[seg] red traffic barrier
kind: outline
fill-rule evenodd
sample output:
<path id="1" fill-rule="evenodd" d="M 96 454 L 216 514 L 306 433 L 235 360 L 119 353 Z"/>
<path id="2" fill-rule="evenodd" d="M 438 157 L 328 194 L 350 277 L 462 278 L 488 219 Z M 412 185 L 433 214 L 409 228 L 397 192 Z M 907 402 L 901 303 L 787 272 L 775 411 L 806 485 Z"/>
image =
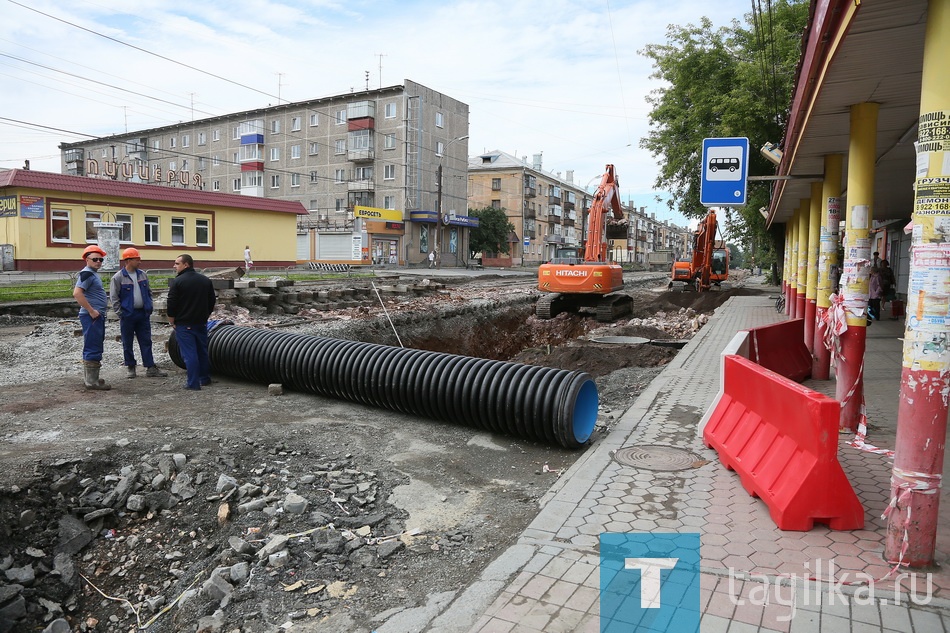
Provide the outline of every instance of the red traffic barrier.
<path id="1" fill-rule="evenodd" d="M 749 358 L 758 364 L 796 382 L 800 382 L 811 376 L 812 356 L 805 343 L 805 330 L 804 319 L 798 318 L 756 328 L 750 329 Z"/>
<path id="2" fill-rule="evenodd" d="M 783 530 L 808 531 L 817 523 L 825 523 L 833 530 L 861 529 L 864 525 L 864 510 L 837 459 L 840 404 L 835 400 L 807 388 L 739 356 L 730 355 L 723 358 L 723 393 L 703 432 L 704 443 L 717 451 L 723 466 L 739 474 L 744 489 L 765 502 L 776 525 Z"/>

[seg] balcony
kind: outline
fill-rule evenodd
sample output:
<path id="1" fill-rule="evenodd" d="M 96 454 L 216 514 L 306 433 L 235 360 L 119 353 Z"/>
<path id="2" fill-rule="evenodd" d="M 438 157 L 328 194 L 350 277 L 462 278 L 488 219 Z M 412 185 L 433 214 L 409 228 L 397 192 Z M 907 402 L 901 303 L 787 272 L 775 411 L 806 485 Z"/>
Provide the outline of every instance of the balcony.
<path id="1" fill-rule="evenodd" d="M 575 208 L 575 203 L 571 201 L 567 201 L 563 202 L 563 207 L 565 211 L 573 211 Z"/>
<path id="2" fill-rule="evenodd" d="M 533 239 L 536 238 L 536 231 L 533 229 L 526 229 L 524 232 L 524 237 Z"/>
<path id="3" fill-rule="evenodd" d="M 552 205 L 560 205 L 561 201 L 561 196 L 550 195 L 549 197 L 548 195 L 548 203 Z"/>
<path id="4" fill-rule="evenodd" d="M 527 198 L 532 198 L 536 197 L 536 189 L 535 187 L 525 186 L 524 189 L 524 196 Z"/>
<path id="5" fill-rule="evenodd" d="M 374 191 L 375 186 L 373 180 L 367 180 L 363 179 L 355 180 L 356 179 L 348 181 L 348 191 Z"/>
<path id="6" fill-rule="evenodd" d="M 523 217 L 527 219 L 532 219 L 536 218 L 536 212 L 535 208 L 531 207 L 529 208 L 525 208 L 524 211 Z"/>
<path id="7" fill-rule="evenodd" d="M 575 226 L 575 221 L 573 217 L 568 216 L 564 216 L 562 220 L 562 222 L 563 226 L 567 227 L 571 227 Z"/>
<path id="8" fill-rule="evenodd" d="M 558 244 L 565 244 L 565 238 L 560 235 L 556 235 L 550 234 L 545 236 L 544 241 L 545 243 Z"/>
<path id="9" fill-rule="evenodd" d="M 348 160 L 354 162 L 369 162 L 375 160 L 375 150 L 370 148 L 371 149 L 358 149 L 348 150 L 347 155 Z"/>

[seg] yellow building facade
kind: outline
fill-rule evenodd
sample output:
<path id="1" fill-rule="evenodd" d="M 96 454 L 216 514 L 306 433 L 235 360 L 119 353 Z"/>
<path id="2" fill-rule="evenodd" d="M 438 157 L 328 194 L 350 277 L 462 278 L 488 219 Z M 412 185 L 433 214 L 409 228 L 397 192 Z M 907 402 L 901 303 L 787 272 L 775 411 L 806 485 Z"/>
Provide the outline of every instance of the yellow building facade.
<path id="1" fill-rule="evenodd" d="M 180 253 L 190 253 L 199 267 L 244 265 L 244 248 L 249 246 L 256 266 L 292 266 L 296 264 L 296 235 L 297 217 L 308 213 L 301 203 L 166 186 L 20 170 L 0 171 L 0 246 L 3 250 L 3 269 L 27 271 L 58 271 L 75 269 L 85 248 L 91 244 L 99 244 L 112 256 L 118 257 L 118 250 L 133 246 L 141 252 L 144 267 L 167 268 Z"/>

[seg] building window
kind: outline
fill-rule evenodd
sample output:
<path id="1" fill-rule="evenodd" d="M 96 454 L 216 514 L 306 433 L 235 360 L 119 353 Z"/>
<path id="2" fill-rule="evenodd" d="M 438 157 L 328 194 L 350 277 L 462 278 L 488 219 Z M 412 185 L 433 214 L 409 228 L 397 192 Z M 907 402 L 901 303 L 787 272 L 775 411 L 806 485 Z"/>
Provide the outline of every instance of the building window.
<path id="1" fill-rule="evenodd" d="M 300 174 L 298 173 L 292 173 L 291 176 L 291 187 L 299 187 L 300 185 Z"/>
<path id="2" fill-rule="evenodd" d="M 210 245 L 210 224 L 208 219 L 195 219 L 196 227 L 195 225 L 196 237 L 196 244 L 200 246 L 206 246 Z"/>
<path id="3" fill-rule="evenodd" d="M 101 151 L 101 158 L 106 159 L 104 158 L 108 158 L 108 152 L 106 148 L 102 148 Z M 174 144 L 172 144 L 172 147 L 174 147 Z"/>
<path id="4" fill-rule="evenodd" d="M 147 244 L 160 244 L 159 220 L 158 216 L 144 216 L 145 242 Z"/>
<path id="5" fill-rule="evenodd" d="M 214 167 L 220 166 L 221 162 L 220 157 L 217 155 L 213 155 L 212 158 L 212 166 L 216 166 Z"/>
<path id="6" fill-rule="evenodd" d="M 338 125 L 345 124 L 347 120 L 347 110 L 343 109 L 337 111 L 335 115 L 335 123 Z"/>
<path id="7" fill-rule="evenodd" d="M 387 103 L 384 107 L 384 117 L 388 119 L 395 118 L 396 116 L 396 103 Z"/>
<path id="8" fill-rule="evenodd" d="M 51 209 L 51 232 L 52 240 L 56 242 L 71 242 L 70 229 L 70 211 L 62 209 Z"/>
<path id="9" fill-rule="evenodd" d="M 198 132 L 197 142 L 199 146 L 203 146 L 206 145 L 206 133 L 204 132 Z"/>
<path id="10" fill-rule="evenodd" d="M 152 144 L 152 148 L 155 150 L 160 150 L 161 148 L 161 141 L 159 140 L 153 140 Z"/>
<path id="11" fill-rule="evenodd" d="M 236 165 L 239 161 L 239 154 L 238 152 L 234 152 L 232 156 L 232 163 Z M 250 146 L 246 146 L 244 147 L 248 147 Z"/>
<path id="12" fill-rule="evenodd" d="M 213 180 L 212 183 L 212 190 L 215 191 L 220 191 L 220 181 L 218 180 Z"/>
<path id="13" fill-rule="evenodd" d="M 262 160 L 262 148 L 263 146 L 255 144 L 250 144 L 246 145 L 242 145 L 240 152 L 240 161 L 257 161 Z M 279 159 L 279 148 L 271 148 L 272 161 L 274 160 L 273 155 L 274 151 L 277 150 Z"/>
<path id="14" fill-rule="evenodd" d="M 391 195 L 386 195 L 388 196 L 384 196 L 384 209 L 395 209 L 395 196 Z"/>
<path id="15" fill-rule="evenodd" d="M 311 113 L 309 118 L 311 127 L 315 127 L 319 125 L 319 114 L 317 113 Z"/>
<path id="16" fill-rule="evenodd" d="M 301 156 L 301 146 L 298 144 L 291 146 L 291 159 L 299 159 Z"/>
<path id="17" fill-rule="evenodd" d="M 291 131 L 300 131 L 301 127 L 301 117 L 292 117 L 291 122 Z"/>
<path id="18" fill-rule="evenodd" d="M 168 170 L 171 171 L 177 171 L 177 161 L 170 161 L 168 165 Z"/>
<path id="19" fill-rule="evenodd" d="M 171 240 L 173 245 L 183 245 L 185 242 L 185 218 L 171 218 Z"/>
<path id="20" fill-rule="evenodd" d="M 241 178 L 237 178 L 232 180 L 232 191 L 236 192 L 240 192 L 241 190 L 242 181 Z"/>
<path id="21" fill-rule="evenodd" d="M 493 191 L 500 191 L 501 189 L 501 178 L 492 178 L 492 185 L 491 187 Z"/>
<path id="22" fill-rule="evenodd" d="M 212 141 L 219 141 L 220 139 L 220 129 L 216 129 L 212 131 Z"/>
<path id="23" fill-rule="evenodd" d="M 396 137 L 395 133 L 391 133 L 384 136 L 384 149 L 394 149 L 396 146 Z"/>
<path id="24" fill-rule="evenodd" d="M 310 183 L 314 183 L 318 181 L 318 172 L 316 171 L 311 171 L 310 174 Z"/>
<path id="25" fill-rule="evenodd" d="M 116 214 L 115 218 L 117 223 L 120 225 L 120 235 L 119 233 L 120 242 L 125 243 L 132 243 L 132 214 Z"/>
<path id="26" fill-rule="evenodd" d="M 443 142 L 439 141 L 436 145 L 436 155 L 442 157 L 444 152 L 445 146 Z"/>
<path id="27" fill-rule="evenodd" d="M 435 123 L 436 127 L 440 128 L 444 128 L 444 116 L 442 112 L 436 112 L 435 117 Z"/>
<path id="28" fill-rule="evenodd" d="M 421 253 L 429 253 L 429 226 L 426 224 L 420 224 L 420 243 L 419 245 Z"/>
<path id="29" fill-rule="evenodd" d="M 280 187 L 280 174 L 271 174 L 271 182 L 270 186 L 272 189 L 276 189 Z"/>
<path id="30" fill-rule="evenodd" d="M 346 210 L 345 200 L 341 198 L 337 198 L 335 201 L 335 212 L 341 212 Z"/>
<path id="31" fill-rule="evenodd" d="M 276 147 L 274 147 L 270 149 L 270 160 L 273 161 L 278 161 L 280 158 L 280 148 Z"/>
<path id="32" fill-rule="evenodd" d="M 318 201 L 316 200 L 311 199 L 309 205 L 308 209 L 311 211 L 315 211 L 319 210 L 318 207 Z"/>
<path id="33" fill-rule="evenodd" d="M 354 169 L 354 180 L 361 181 L 371 181 L 373 178 L 373 167 L 358 167 Z"/>
<path id="34" fill-rule="evenodd" d="M 185 148 L 190 147 L 190 135 L 186 134 L 182 136 L 182 147 Z"/>
<path id="35" fill-rule="evenodd" d="M 318 155 L 319 149 L 319 143 L 315 142 L 310 142 L 308 148 L 309 146 L 308 152 L 310 156 Z"/>
<path id="36" fill-rule="evenodd" d="M 232 128 L 232 139 L 237 140 L 239 140 L 241 135 L 240 130 L 240 126 L 236 126 Z"/>
<path id="37" fill-rule="evenodd" d="M 169 140 L 169 147 L 173 149 L 176 148 L 177 144 L 177 138 L 172 136 Z"/>
<path id="38" fill-rule="evenodd" d="M 206 165 L 206 161 L 204 157 L 198 157 L 197 167 L 198 171 L 202 171 L 205 169 Z"/>
<path id="39" fill-rule="evenodd" d="M 344 154 L 346 151 L 346 139 L 339 139 L 335 141 L 335 154 Z"/>
<path id="40" fill-rule="evenodd" d="M 182 161 L 182 171 L 189 171 L 189 161 L 185 159 L 185 160 Z"/>
<path id="41" fill-rule="evenodd" d="M 491 207 L 494 209 L 501 209 L 501 203 L 500 199 L 494 199 L 492 200 L 491 201 Z"/>
<path id="42" fill-rule="evenodd" d="M 97 230 L 94 224 L 101 222 L 101 213 L 97 212 L 85 212 L 86 241 L 89 243 L 97 243 Z"/>
<path id="43" fill-rule="evenodd" d="M 276 134 L 280 133 L 281 127 L 281 123 L 279 119 L 276 119 L 271 121 L 271 133 Z"/>
<path id="44" fill-rule="evenodd" d="M 241 187 L 246 187 L 250 188 L 255 187 L 263 187 L 263 172 L 259 171 L 255 171 L 253 172 L 242 172 Z"/>
<path id="45" fill-rule="evenodd" d="M 350 144 L 350 148 L 354 150 L 367 150 L 372 149 L 372 130 L 360 130 L 358 131 L 350 132 L 349 136 Z"/>
<path id="46" fill-rule="evenodd" d="M 384 167 L 384 180 L 395 180 L 395 164 L 385 164 Z"/>
<path id="47" fill-rule="evenodd" d="M 334 173 L 334 183 L 344 183 L 346 178 L 345 169 L 336 169 Z"/>

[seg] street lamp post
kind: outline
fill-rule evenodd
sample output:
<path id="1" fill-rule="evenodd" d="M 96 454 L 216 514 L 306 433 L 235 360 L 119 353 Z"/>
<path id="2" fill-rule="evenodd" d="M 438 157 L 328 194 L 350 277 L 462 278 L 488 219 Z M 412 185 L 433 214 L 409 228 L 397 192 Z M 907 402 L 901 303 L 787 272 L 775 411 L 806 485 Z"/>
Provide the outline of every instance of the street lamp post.
<path id="1" fill-rule="evenodd" d="M 443 237 L 444 215 L 442 205 L 443 175 L 443 159 L 449 148 L 455 142 L 468 139 L 470 135 L 465 135 L 453 139 L 447 143 L 442 153 L 439 157 L 439 163 L 437 169 L 437 201 L 438 227 L 436 247 L 436 251 L 437 255 L 436 260 L 437 268 L 441 268 L 441 259 L 443 243 Z"/>

